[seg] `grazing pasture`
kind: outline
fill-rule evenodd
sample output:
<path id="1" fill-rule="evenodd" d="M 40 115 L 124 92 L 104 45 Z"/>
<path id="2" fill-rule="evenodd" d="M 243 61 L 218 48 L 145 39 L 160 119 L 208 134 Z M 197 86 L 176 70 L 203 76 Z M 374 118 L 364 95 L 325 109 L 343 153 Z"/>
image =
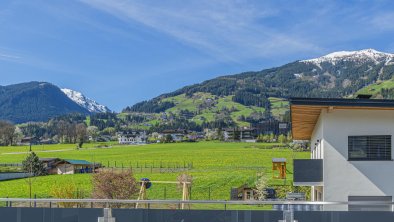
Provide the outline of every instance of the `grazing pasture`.
<path id="1" fill-rule="evenodd" d="M 248 184 L 252 186 L 256 179 L 257 174 L 263 172 L 268 177 L 270 186 L 286 185 L 287 189 L 292 189 L 287 186 L 292 184 L 292 160 L 296 158 L 309 158 L 309 152 L 298 152 L 285 148 L 274 148 L 281 144 L 203 142 L 183 143 L 153 144 L 136 146 L 122 146 L 115 144 L 85 144 L 83 149 L 76 149 L 75 145 L 62 144 L 58 145 L 41 145 L 33 146 L 32 150 L 40 157 L 55 157 L 67 159 L 77 159 L 100 163 L 104 166 L 116 170 L 125 170 L 132 169 L 137 179 L 146 177 L 154 181 L 176 181 L 177 176 L 184 172 L 193 176 L 193 184 L 191 192 L 191 199 L 213 199 L 228 200 L 230 196 L 230 188 Z M 64 186 L 70 183 L 75 184 L 85 197 L 89 197 L 92 189 L 90 174 L 77 174 L 73 175 L 55 175 L 38 177 L 33 180 L 33 192 L 38 198 L 51 197 L 51 190 L 53 186 Z M 25 179 L 0 182 L 0 197 L 28 197 L 28 187 Z M 181 199 L 181 193 L 175 184 L 153 184 L 152 188 L 148 189 L 148 199 Z M 21 163 L 26 156 L 29 147 L 0 147 L 0 163 Z M 287 158 L 287 180 L 272 179 L 272 158 Z"/>

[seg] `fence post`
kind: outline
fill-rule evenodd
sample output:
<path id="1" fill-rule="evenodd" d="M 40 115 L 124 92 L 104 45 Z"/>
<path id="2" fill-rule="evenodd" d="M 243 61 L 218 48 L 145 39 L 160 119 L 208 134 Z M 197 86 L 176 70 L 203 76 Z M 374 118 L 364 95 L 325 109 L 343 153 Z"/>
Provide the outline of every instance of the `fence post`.
<path id="1" fill-rule="evenodd" d="M 166 189 L 166 185 L 164 188 L 164 200 L 166 200 L 166 194 L 167 196 Z"/>
<path id="2" fill-rule="evenodd" d="M 35 200 L 34 203 L 34 208 L 36 208 L 36 202 Z M 34 194 L 34 199 L 36 200 L 36 194 Z"/>
<path id="3" fill-rule="evenodd" d="M 211 200 L 211 187 L 209 187 L 209 196 L 208 200 Z"/>

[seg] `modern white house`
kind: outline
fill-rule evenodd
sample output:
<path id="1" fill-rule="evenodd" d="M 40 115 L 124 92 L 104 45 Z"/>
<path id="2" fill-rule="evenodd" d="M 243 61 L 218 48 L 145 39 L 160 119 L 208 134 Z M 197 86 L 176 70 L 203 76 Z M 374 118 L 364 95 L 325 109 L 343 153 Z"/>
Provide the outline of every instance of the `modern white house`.
<path id="1" fill-rule="evenodd" d="M 394 164 L 392 151 L 394 130 L 394 100 L 380 100 L 370 99 L 364 95 L 357 99 L 331 99 L 309 98 L 292 98 L 290 102 L 291 106 L 292 132 L 294 140 L 309 140 L 311 148 L 311 160 L 294 160 L 294 186 L 311 186 L 311 200 L 316 201 L 378 201 L 391 202 L 394 195 Z M 348 206 L 338 207 L 340 208 L 348 207 L 349 210 L 368 210 L 375 208 L 372 206 Z M 391 206 L 387 204 L 386 209 L 390 210 Z"/>

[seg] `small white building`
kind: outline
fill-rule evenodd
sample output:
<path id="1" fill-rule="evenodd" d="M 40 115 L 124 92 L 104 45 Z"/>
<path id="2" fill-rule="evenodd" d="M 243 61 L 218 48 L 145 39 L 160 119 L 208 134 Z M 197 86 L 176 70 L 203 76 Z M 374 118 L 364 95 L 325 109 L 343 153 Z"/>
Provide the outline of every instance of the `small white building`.
<path id="1" fill-rule="evenodd" d="M 124 133 L 118 134 L 118 140 L 119 144 L 145 144 L 147 140 L 147 136 L 146 132 L 142 131 L 144 132 L 134 132 L 128 133 L 122 134 Z"/>
<path id="2" fill-rule="evenodd" d="M 382 100 L 368 99 L 364 97 L 359 99 L 338 99 L 296 98 L 291 99 L 292 134 L 294 140 L 309 140 L 311 145 L 311 160 L 294 160 L 294 186 L 311 186 L 312 190 L 311 197 L 313 201 L 339 201 L 343 202 L 354 201 L 378 201 L 391 202 L 394 195 L 394 165 L 392 148 L 394 131 L 394 100 Z M 391 210 L 391 205 L 373 206 L 342 205 L 344 206 L 327 206 L 326 209 L 340 209 L 347 208 L 351 210 L 372 210 L 377 208 L 385 210 Z"/>

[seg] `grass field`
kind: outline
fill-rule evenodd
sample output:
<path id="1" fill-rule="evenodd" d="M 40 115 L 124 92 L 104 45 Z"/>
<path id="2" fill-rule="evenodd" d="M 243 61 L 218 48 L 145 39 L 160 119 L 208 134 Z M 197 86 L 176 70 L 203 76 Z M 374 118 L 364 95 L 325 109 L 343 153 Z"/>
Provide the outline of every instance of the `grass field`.
<path id="1" fill-rule="evenodd" d="M 174 164 L 193 163 L 193 168 L 187 171 L 193 176 L 192 199 L 229 199 L 231 187 L 236 187 L 246 183 L 253 186 L 257 172 L 265 172 L 270 179 L 270 185 L 290 185 L 292 181 L 292 158 L 309 158 L 309 152 L 294 152 L 288 149 L 266 149 L 273 144 L 231 143 L 213 142 L 200 142 L 194 143 L 153 144 L 138 146 L 122 146 L 111 144 L 106 148 L 97 148 L 105 146 L 101 144 L 85 144 L 84 149 L 76 150 L 74 145 L 56 145 L 32 146 L 39 157 L 56 157 L 70 159 L 82 159 L 94 162 L 100 162 L 104 165 L 114 166 L 116 160 L 118 167 L 122 165 L 126 168 L 133 166 L 134 174 L 137 179 L 147 177 L 153 180 L 167 180 L 174 181 L 181 172 L 169 171 L 162 173 L 155 171 L 150 172 L 149 165 L 161 163 L 165 166 Z M 51 197 L 50 191 L 53 186 L 63 186 L 68 183 L 73 183 L 78 186 L 80 190 L 84 190 L 88 197 L 92 189 L 91 182 L 91 174 L 78 174 L 76 175 L 55 175 L 36 178 L 33 184 L 33 192 L 39 197 Z M 24 179 L 0 182 L 0 197 L 28 197 L 28 186 Z M 180 199 L 181 194 L 174 185 L 155 184 L 148 191 L 148 199 Z M 0 147 L 0 163 L 19 163 L 26 157 L 28 147 Z M 271 160 L 274 156 L 287 158 L 288 174 L 287 180 L 272 179 Z M 142 172 L 136 168 L 137 162 L 139 166 L 148 164 L 148 170 L 144 169 Z"/>
<path id="2" fill-rule="evenodd" d="M 280 98 L 273 97 L 269 97 L 269 100 L 271 104 L 271 112 L 273 116 L 278 118 L 284 115 L 289 109 L 289 103 L 287 100 Z"/>
<path id="3" fill-rule="evenodd" d="M 384 81 L 375 83 L 367 86 L 361 89 L 356 93 L 353 95 L 364 94 L 370 94 L 374 98 L 378 97 L 380 94 L 382 89 L 393 89 L 394 87 L 394 79 Z"/>

